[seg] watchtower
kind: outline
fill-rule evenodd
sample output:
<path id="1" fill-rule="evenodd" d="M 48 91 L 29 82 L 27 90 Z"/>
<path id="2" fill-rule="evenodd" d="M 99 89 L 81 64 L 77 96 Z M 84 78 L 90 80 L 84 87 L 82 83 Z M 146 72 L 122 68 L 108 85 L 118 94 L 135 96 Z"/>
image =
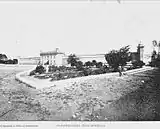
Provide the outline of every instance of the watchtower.
<path id="1" fill-rule="evenodd" d="M 137 49 L 138 56 L 138 60 L 143 61 L 144 48 L 144 45 L 140 44 L 138 44 Z"/>

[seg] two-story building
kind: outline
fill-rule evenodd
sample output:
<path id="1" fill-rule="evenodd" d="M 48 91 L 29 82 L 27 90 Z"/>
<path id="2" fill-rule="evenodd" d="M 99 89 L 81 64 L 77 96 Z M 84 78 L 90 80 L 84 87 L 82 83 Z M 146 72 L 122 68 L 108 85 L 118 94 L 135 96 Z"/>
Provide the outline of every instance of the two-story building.
<path id="1" fill-rule="evenodd" d="M 61 53 L 57 47 L 56 50 L 53 51 L 43 52 L 40 53 L 40 61 L 42 65 L 48 64 L 49 65 L 54 65 L 59 66 L 64 65 L 63 61 L 63 57 L 65 57 L 65 55 L 62 51 Z"/>

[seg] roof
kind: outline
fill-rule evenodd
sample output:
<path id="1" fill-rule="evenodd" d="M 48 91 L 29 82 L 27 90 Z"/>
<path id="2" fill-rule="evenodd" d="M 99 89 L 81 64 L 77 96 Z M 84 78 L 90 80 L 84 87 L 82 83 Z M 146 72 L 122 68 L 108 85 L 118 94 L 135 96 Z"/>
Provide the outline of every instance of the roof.
<path id="1" fill-rule="evenodd" d="M 51 51 L 44 52 L 40 52 L 40 56 L 43 55 L 51 55 L 64 54 L 62 51 L 61 53 L 57 47 L 55 50 Z"/>
<path id="2" fill-rule="evenodd" d="M 76 55 L 76 57 L 81 58 L 94 58 L 105 57 L 105 54 L 84 54 L 82 55 Z M 62 58 L 68 58 L 69 55 L 66 55 Z"/>
<path id="3" fill-rule="evenodd" d="M 85 54 L 81 55 L 75 55 L 80 57 L 85 56 L 105 56 L 105 54 Z"/>
<path id="4" fill-rule="evenodd" d="M 18 59 L 34 59 L 37 60 L 35 59 L 39 60 L 41 58 L 39 57 L 21 57 Z"/>

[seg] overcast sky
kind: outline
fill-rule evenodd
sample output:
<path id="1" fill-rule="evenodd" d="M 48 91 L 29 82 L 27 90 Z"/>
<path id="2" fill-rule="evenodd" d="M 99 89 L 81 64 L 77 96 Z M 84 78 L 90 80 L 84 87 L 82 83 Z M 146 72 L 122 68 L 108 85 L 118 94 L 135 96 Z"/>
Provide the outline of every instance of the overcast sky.
<path id="1" fill-rule="evenodd" d="M 83 1 L 84 2 L 55 2 L 49 3 L 41 2 L 32 2 L 28 3 L 24 2 L 0 3 L 0 52 L 6 54 L 10 56 L 39 56 L 40 50 L 44 51 L 48 51 L 53 50 L 57 47 L 62 51 L 68 54 L 73 53 L 77 54 L 106 53 L 112 49 L 117 49 L 121 47 L 127 45 L 131 45 L 134 51 L 140 39 L 145 46 L 145 52 L 151 52 L 152 40 L 160 40 L 160 3 L 156 2 L 152 3 L 138 2 L 122 2 L 120 5 L 117 1 L 111 2 L 88 2 Z"/>

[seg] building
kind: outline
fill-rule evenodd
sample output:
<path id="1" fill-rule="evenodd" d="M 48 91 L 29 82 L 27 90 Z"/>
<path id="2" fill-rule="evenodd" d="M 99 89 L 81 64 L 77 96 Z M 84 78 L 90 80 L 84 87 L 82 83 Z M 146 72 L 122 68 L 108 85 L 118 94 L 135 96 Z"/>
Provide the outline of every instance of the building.
<path id="1" fill-rule="evenodd" d="M 137 48 L 137 52 L 131 52 L 131 58 L 132 62 L 137 61 L 143 61 L 144 56 L 143 58 L 144 52 L 144 46 L 142 44 L 138 44 Z"/>
<path id="2" fill-rule="evenodd" d="M 57 47 L 56 50 L 53 51 L 43 52 L 40 53 L 40 61 L 42 65 L 46 65 L 44 64 L 59 66 L 63 65 L 67 66 L 68 64 L 67 62 L 68 56 L 64 54 L 66 53 L 60 52 L 58 48 Z M 97 60 L 95 61 L 106 63 L 105 56 L 105 54 L 91 54 L 89 55 L 76 55 L 79 59 L 81 61 L 84 63 L 88 61 Z"/>
<path id="3" fill-rule="evenodd" d="M 42 52 L 40 54 L 40 61 L 42 65 L 46 65 L 44 64 L 59 66 L 64 65 L 63 58 L 64 56 L 65 58 L 65 55 L 62 51 L 61 53 L 57 47 L 54 51 Z"/>
<path id="4" fill-rule="evenodd" d="M 38 65 L 40 61 L 40 57 L 28 57 L 24 58 L 20 57 L 18 59 L 18 63 L 21 65 Z"/>
<path id="5" fill-rule="evenodd" d="M 40 61 L 42 65 L 48 65 L 63 66 L 61 65 L 67 66 L 68 64 L 67 62 L 68 56 L 66 55 L 62 52 L 61 53 L 57 47 L 54 51 L 45 52 L 41 52 L 40 55 Z M 87 54 L 85 55 L 76 55 L 79 59 L 81 61 L 84 63 L 88 61 L 91 61 L 96 60 L 97 62 L 101 62 L 105 64 L 107 64 L 107 62 L 105 58 L 105 54 Z M 143 61 L 143 55 L 144 49 L 143 51 L 144 46 L 141 44 L 139 44 L 137 48 L 137 52 L 131 52 L 132 63 L 134 61 Z"/>
<path id="6" fill-rule="evenodd" d="M 98 62 L 106 63 L 105 56 L 105 54 L 87 54 L 85 55 L 77 55 L 77 56 L 80 60 L 81 61 L 84 63 L 88 61 L 91 61 L 96 60 Z"/>

